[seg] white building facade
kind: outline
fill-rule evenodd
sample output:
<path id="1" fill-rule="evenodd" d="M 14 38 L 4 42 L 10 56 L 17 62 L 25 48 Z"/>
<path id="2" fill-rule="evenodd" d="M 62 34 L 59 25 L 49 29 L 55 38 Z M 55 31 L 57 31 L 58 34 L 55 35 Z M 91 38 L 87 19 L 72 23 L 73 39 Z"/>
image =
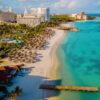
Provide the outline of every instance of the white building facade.
<path id="1" fill-rule="evenodd" d="M 25 24 L 30 26 L 33 27 L 40 24 L 41 22 L 50 21 L 50 19 L 49 8 L 31 8 L 31 13 L 32 14 L 28 13 L 27 9 L 25 9 L 24 14 L 18 15 L 17 16 L 17 23 L 20 24 Z"/>

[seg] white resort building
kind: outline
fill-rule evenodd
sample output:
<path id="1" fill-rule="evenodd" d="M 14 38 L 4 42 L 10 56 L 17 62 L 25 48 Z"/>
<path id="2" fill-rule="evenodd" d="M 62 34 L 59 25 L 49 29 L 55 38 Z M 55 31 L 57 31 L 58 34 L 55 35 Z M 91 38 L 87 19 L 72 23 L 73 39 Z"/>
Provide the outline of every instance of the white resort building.
<path id="1" fill-rule="evenodd" d="M 87 20 L 88 18 L 86 14 L 83 12 L 79 12 L 81 13 L 76 14 L 78 13 L 74 14 L 70 14 L 72 15 L 70 16 L 76 20 Z"/>
<path id="2" fill-rule="evenodd" d="M 17 17 L 17 23 L 20 24 L 25 24 L 30 26 L 33 27 L 38 25 L 42 22 L 49 21 L 50 19 L 49 8 L 31 8 L 32 12 L 31 10 L 31 13 L 28 13 L 27 9 L 25 9 L 24 14 L 18 14 Z"/>

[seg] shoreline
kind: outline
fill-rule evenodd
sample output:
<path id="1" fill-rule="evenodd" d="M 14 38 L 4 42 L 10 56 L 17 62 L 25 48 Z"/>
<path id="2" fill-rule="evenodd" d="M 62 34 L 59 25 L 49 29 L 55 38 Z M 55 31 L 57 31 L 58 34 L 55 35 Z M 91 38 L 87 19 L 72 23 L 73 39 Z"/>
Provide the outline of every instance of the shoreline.
<path id="1" fill-rule="evenodd" d="M 52 66 L 51 70 L 52 76 L 50 78 L 53 80 L 58 80 L 56 79 L 60 80 L 59 79 L 57 75 L 57 73 L 59 62 L 58 55 L 57 54 L 57 50 L 60 44 L 61 44 L 65 37 L 67 33 L 65 33 L 67 32 L 63 30 L 59 30 L 63 32 L 60 32 L 64 34 L 62 34 L 62 38 L 61 36 L 59 40 L 57 43 L 55 43 L 54 47 L 55 49 L 52 48 L 51 52 L 52 52 L 51 56 L 52 55 L 51 59 L 52 61 Z M 54 96 L 56 97 L 52 97 L 47 100 L 58 100 L 58 96 Z M 57 28 L 57 30 L 58 30 L 58 29 Z"/>
<path id="2" fill-rule="evenodd" d="M 44 83 L 46 84 L 46 83 L 50 84 L 50 82 L 52 83 L 55 79 L 57 80 L 56 72 L 57 70 L 58 60 L 56 52 L 58 47 L 59 46 L 61 42 L 64 38 L 66 34 L 67 33 L 63 30 L 60 30 L 53 28 L 54 32 L 55 30 L 55 34 L 49 41 L 48 39 L 49 45 L 49 47 L 45 50 L 39 50 L 38 53 L 41 54 L 42 54 L 43 58 L 42 56 L 41 61 L 33 64 L 27 65 L 25 66 L 30 66 L 26 68 L 31 68 L 29 73 L 23 77 L 19 76 L 17 76 L 14 80 L 14 84 L 11 88 L 10 86 L 10 90 L 12 90 L 17 86 L 18 86 L 23 89 L 22 95 L 16 98 L 16 100 L 34 100 L 32 99 L 39 100 L 56 100 L 55 98 L 56 96 L 52 93 L 51 93 L 52 91 L 43 90 L 39 89 L 39 86 Z"/>
<path id="3" fill-rule="evenodd" d="M 58 60 L 57 50 L 63 39 L 63 41 L 66 35 L 66 32 L 63 31 L 63 30 L 59 30 L 62 31 L 63 35 L 60 38 L 58 42 L 55 43 L 55 45 L 53 46 L 51 51 L 52 68 L 55 69 L 55 70 L 51 70 L 52 73 L 54 73 L 53 75 L 53 77 L 51 77 L 53 79 L 57 78 L 55 74 L 55 70 L 57 70 L 57 67 L 59 63 L 59 60 Z M 54 48 L 55 48 L 55 49 Z M 55 77 L 54 77 L 55 76 Z"/>
<path id="4" fill-rule="evenodd" d="M 52 47 L 51 53 L 52 51 L 52 58 L 51 56 L 52 62 L 52 66 L 55 66 L 53 67 L 52 68 L 51 73 L 53 73 L 53 77 L 52 75 L 51 79 L 57 79 L 57 77 L 55 71 L 57 70 L 59 62 L 57 61 L 59 61 L 57 53 L 57 50 L 60 44 L 61 44 L 65 37 L 67 33 L 62 30 L 61 30 L 63 34 L 63 35 L 59 40 L 56 44 L 55 42 L 54 49 L 55 47 L 54 51 Z M 54 69 L 55 69 L 55 70 L 54 71 Z"/>

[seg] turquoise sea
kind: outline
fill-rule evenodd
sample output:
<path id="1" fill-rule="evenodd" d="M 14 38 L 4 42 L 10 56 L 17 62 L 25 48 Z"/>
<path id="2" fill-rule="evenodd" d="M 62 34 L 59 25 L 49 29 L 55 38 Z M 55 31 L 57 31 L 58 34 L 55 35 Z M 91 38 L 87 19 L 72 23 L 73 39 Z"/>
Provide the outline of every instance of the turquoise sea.
<path id="1" fill-rule="evenodd" d="M 58 69 L 58 77 L 62 80 L 62 84 L 64 85 L 81 86 L 96 86 L 100 88 L 100 21 L 96 20 L 98 21 L 94 20 L 96 21 L 90 21 L 76 22 L 73 24 L 81 30 L 78 32 L 68 32 L 65 39 L 61 45 L 60 46 L 57 52 L 58 54 L 59 59 L 60 63 Z M 93 92 L 71 91 L 61 91 L 59 96 L 59 100 L 100 100 L 100 91 L 91 93 Z"/>

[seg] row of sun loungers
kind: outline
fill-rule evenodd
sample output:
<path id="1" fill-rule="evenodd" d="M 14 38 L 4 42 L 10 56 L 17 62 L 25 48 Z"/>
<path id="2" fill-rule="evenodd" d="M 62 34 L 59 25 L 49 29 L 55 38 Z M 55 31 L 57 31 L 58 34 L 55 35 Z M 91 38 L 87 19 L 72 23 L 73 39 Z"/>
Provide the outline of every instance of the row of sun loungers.
<path id="1" fill-rule="evenodd" d="M 48 47 L 48 43 L 47 43 L 46 39 L 50 38 L 54 35 L 54 31 L 50 30 L 52 29 L 48 29 L 44 32 L 46 33 L 42 33 L 44 34 L 38 36 L 34 38 L 31 38 L 29 42 L 30 43 L 26 45 L 28 46 L 21 47 L 23 48 L 21 49 L 17 51 L 17 50 L 12 53 L 9 57 L 10 60 L 14 62 L 18 62 L 33 63 L 41 60 L 38 58 L 37 59 L 37 55 L 35 51 L 36 50 L 46 49 Z"/>

